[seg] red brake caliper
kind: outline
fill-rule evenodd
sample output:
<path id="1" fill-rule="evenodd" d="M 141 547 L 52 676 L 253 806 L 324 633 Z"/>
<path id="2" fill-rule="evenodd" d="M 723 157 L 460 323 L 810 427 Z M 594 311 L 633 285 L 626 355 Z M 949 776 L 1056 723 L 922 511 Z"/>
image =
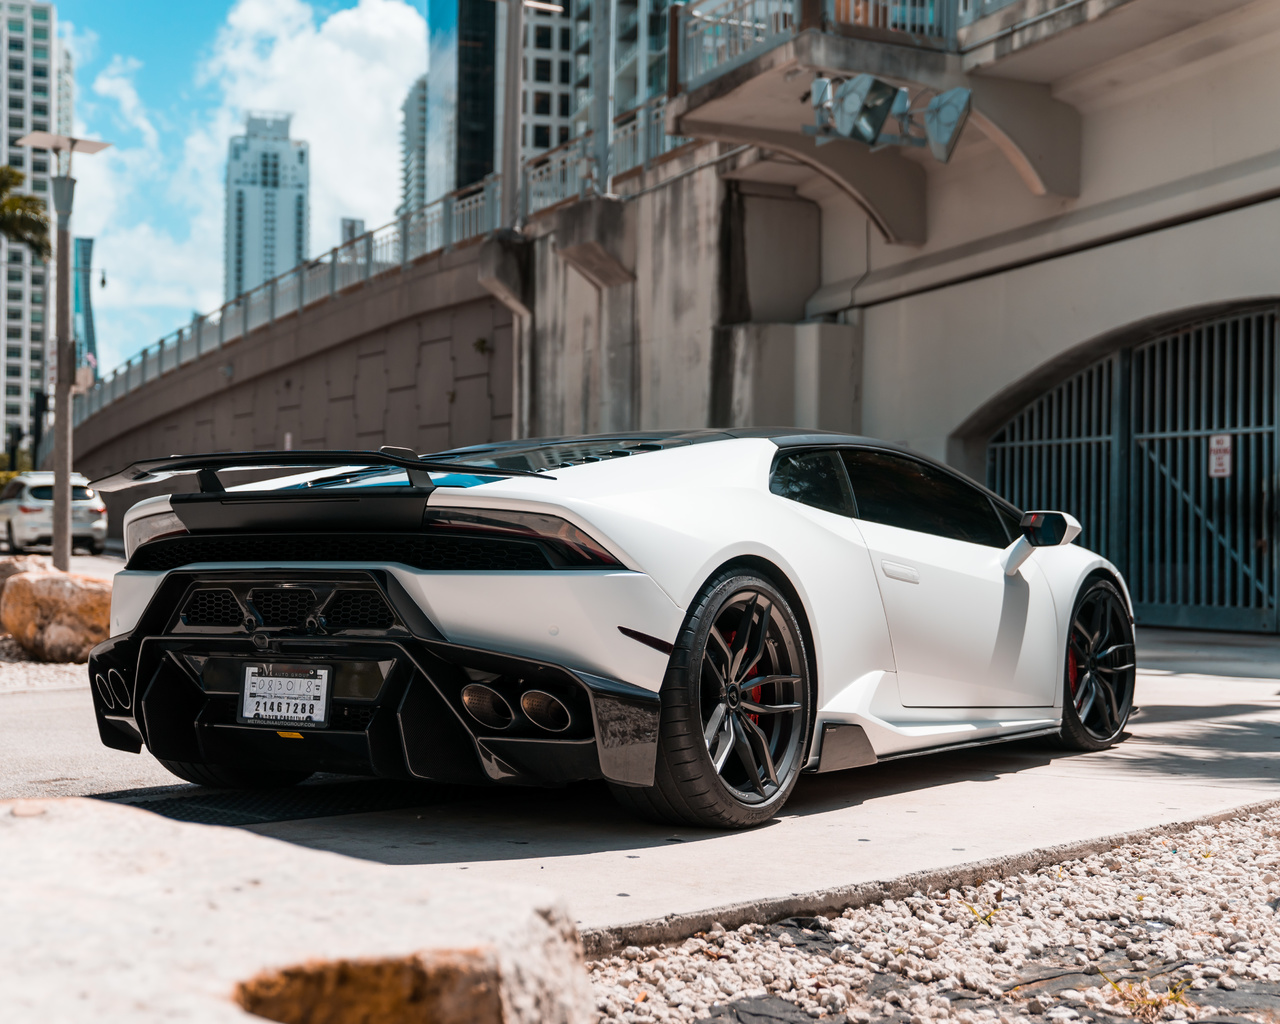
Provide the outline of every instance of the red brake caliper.
<path id="1" fill-rule="evenodd" d="M 1073 697 L 1075 696 L 1079 680 L 1079 667 L 1077 657 L 1073 648 L 1068 648 L 1068 677 Z"/>

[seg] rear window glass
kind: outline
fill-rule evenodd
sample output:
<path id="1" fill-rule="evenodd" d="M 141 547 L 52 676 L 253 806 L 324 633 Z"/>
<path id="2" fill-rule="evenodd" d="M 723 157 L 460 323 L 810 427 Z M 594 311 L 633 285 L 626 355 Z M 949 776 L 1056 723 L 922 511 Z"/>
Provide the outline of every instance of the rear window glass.
<path id="1" fill-rule="evenodd" d="M 487 451 L 483 450 L 468 450 L 426 455 L 422 457 L 433 462 L 457 462 L 473 466 L 540 471 L 551 470 L 635 455 L 671 447 L 673 443 L 643 437 L 544 442 L 532 444 L 526 447 L 509 447 Z"/>
<path id="2" fill-rule="evenodd" d="M 48 501 L 53 499 L 53 488 L 50 484 L 40 486 L 34 486 L 29 489 L 29 496 L 35 500 Z M 96 496 L 92 489 L 84 486 L 72 486 L 72 501 L 91 500 Z"/>

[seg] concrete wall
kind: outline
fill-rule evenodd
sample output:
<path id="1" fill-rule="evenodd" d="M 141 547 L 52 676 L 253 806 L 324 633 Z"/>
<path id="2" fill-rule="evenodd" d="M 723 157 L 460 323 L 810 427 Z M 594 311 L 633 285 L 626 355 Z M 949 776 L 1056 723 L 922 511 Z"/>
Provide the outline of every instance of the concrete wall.
<path id="1" fill-rule="evenodd" d="M 510 312 L 477 285 L 475 269 L 478 245 L 422 259 L 402 273 L 385 275 L 289 316 L 168 373 L 88 419 L 75 432 L 76 469 L 92 477 L 115 471 L 138 459 L 178 453 L 282 448 L 289 434 L 294 448 L 374 448 L 388 443 L 426 451 L 511 437 L 512 405 L 512 322 Z"/>

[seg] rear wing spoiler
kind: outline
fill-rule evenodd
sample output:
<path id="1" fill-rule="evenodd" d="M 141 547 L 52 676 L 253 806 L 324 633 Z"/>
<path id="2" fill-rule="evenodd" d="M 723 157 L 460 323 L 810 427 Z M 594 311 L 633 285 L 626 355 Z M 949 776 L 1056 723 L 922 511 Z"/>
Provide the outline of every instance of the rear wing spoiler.
<path id="1" fill-rule="evenodd" d="M 552 476 L 533 470 L 499 468 L 419 457 L 412 449 L 386 446 L 377 451 L 361 450 L 328 450 L 229 452 L 172 456 L 139 461 L 122 470 L 91 482 L 91 486 L 99 491 L 112 492 L 140 485 L 160 482 L 176 476 L 196 474 L 202 493 L 221 493 L 227 489 L 218 476 L 219 471 L 269 469 L 294 470 L 337 468 L 399 468 L 407 471 L 412 486 L 429 489 L 435 486 L 429 474 L 433 472 L 498 477 L 528 477 L 554 481 Z"/>

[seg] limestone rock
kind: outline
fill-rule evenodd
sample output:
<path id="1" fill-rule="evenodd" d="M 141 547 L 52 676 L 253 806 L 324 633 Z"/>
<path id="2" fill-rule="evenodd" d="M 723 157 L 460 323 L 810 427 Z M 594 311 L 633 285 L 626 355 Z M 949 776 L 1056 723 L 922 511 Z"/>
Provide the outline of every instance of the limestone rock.
<path id="1" fill-rule="evenodd" d="M 0 597 L 2 597 L 5 584 L 10 577 L 19 573 L 42 571 L 47 572 L 55 571 L 51 557 L 36 555 L 21 555 L 0 558 Z"/>
<path id="2" fill-rule="evenodd" d="M 12 635 L 22 648 L 39 660 L 53 662 L 85 662 L 93 646 L 109 636 L 111 585 L 109 581 L 77 574 L 38 570 L 17 573 L 7 579 L 0 601 L 0 626 Z"/>

